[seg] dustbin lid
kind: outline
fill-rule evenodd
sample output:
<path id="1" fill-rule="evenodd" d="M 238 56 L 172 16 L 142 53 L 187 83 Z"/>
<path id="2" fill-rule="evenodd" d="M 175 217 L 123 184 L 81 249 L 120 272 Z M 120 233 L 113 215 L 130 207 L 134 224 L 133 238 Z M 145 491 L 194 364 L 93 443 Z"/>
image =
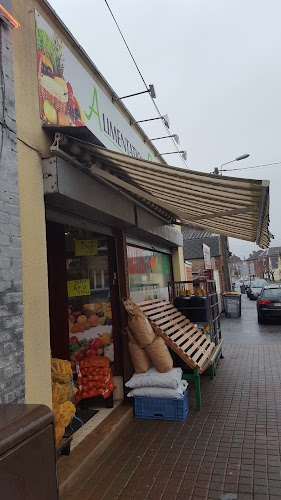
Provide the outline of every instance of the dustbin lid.
<path id="1" fill-rule="evenodd" d="M 0 404 L 0 455 L 15 446 L 47 425 L 53 422 L 53 414 L 49 407 L 43 405 L 21 404 Z"/>

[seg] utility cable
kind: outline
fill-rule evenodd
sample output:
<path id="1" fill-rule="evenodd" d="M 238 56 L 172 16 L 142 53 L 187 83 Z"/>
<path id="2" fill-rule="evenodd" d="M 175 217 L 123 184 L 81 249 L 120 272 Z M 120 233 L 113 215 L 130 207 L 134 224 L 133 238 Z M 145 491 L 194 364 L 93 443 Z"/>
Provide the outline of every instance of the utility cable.
<path id="1" fill-rule="evenodd" d="M 255 166 L 245 167 L 229 169 L 223 169 L 220 171 L 225 172 L 241 170 L 245 170 L 258 168 L 262 168 L 276 166 L 281 165 L 281 161 L 279 162 L 277 162 L 265 164 Z"/>
<path id="2" fill-rule="evenodd" d="M 149 90 L 149 87 L 146 82 L 133 55 L 125 38 L 111 9 L 107 0 L 105 0 L 106 5 L 113 19 L 120 34 L 129 53 L 138 72 L 145 86 L 146 90 Z M 180 153 L 180 152 L 179 148 L 170 131 L 163 121 L 162 122 L 166 132 L 169 136 L 173 143 L 173 145 L 177 151 L 179 155 L 181 160 L 186 168 L 188 168 L 188 167 L 185 160 Z M 163 115 L 161 113 L 155 101 L 149 93 L 151 100 L 160 119 Z"/>

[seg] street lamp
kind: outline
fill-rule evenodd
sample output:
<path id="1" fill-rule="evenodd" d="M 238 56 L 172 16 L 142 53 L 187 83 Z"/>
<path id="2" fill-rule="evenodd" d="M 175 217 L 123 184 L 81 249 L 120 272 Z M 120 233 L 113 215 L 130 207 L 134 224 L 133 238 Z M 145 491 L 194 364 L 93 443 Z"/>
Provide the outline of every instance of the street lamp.
<path id="1" fill-rule="evenodd" d="M 220 172 L 222 175 L 222 167 L 233 162 L 243 160 L 249 157 L 251 155 L 247 154 L 243 154 L 232 160 L 221 165 L 220 168 Z M 214 170 L 214 174 L 219 175 L 219 168 L 215 168 Z"/>
<path id="2" fill-rule="evenodd" d="M 227 236 L 223 235 L 220 236 L 221 242 L 222 252 L 223 270 L 225 285 L 230 291 L 230 278 L 228 270 L 228 260 L 227 255 L 228 245 L 228 241 Z M 242 160 L 247 158 L 251 155 L 247 154 L 243 154 L 232 160 L 221 165 L 220 169 L 220 173 L 222 176 L 222 167 L 233 162 Z M 219 175 L 219 169 L 220 168 L 216 167 L 213 172 L 215 175 Z"/>

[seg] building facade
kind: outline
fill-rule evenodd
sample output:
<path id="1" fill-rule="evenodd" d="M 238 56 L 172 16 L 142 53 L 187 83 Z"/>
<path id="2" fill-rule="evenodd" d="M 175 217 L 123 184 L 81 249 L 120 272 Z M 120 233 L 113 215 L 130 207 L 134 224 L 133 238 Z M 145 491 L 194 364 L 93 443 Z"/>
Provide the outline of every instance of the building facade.
<path id="1" fill-rule="evenodd" d="M 21 2 L 16 0 L 5 5 L 22 26 L 16 30 L 7 23 L 0 23 L 2 49 L 1 94 L 2 155 L 1 162 L 0 214 L 1 330 L 0 364 L 2 379 L 0 392 L 1 402 L 14 402 L 41 403 L 52 407 L 50 349 L 55 357 L 70 358 L 69 338 L 76 329 L 69 317 L 87 302 L 99 315 L 99 325 L 90 325 L 89 330 L 108 340 L 107 353 L 113 361 L 117 399 L 123 397 L 123 381 L 131 375 L 131 365 L 126 339 L 121 332 L 126 320 L 120 299 L 131 294 L 146 298 L 152 295 L 167 293 L 168 282 L 173 274 L 179 279 L 183 279 L 182 237 L 177 227 L 168 224 L 144 205 L 126 197 L 109 186 L 90 177 L 51 152 L 57 127 L 64 127 L 63 131 L 98 145 L 106 145 L 136 157 L 155 159 L 158 152 L 139 127 L 131 124 L 132 118 L 122 103 L 112 103 L 113 91 L 46 2 L 42 0 Z M 94 125 L 85 122 L 86 107 L 74 95 L 74 91 L 83 94 L 90 84 L 88 116 L 96 119 Z M 70 75 L 80 71 L 81 89 L 75 79 L 70 83 Z M 82 250 L 75 249 L 76 241 L 84 246 Z M 81 332 L 76 332 L 76 336 L 87 336 L 87 331 Z M 70 288 L 75 282 L 75 290 Z"/>

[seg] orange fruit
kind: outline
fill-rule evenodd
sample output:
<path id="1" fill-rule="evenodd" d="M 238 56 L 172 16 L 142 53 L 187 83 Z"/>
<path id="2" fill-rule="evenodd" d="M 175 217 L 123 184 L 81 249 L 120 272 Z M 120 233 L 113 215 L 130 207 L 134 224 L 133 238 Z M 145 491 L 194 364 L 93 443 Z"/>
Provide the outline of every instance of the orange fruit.
<path id="1" fill-rule="evenodd" d="M 91 326 L 96 327 L 99 323 L 99 317 L 97 315 L 93 315 L 88 318 L 88 324 L 89 322 Z"/>
<path id="2" fill-rule="evenodd" d="M 76 323 L 76 325 L 75 325 L 77 329 L 78 332 L 83 333 L 85 331 L 85 327 L 84 324 L 80 323 Z"/>
<path id="3" fill-rule="evenodd" d="M 69 126 L 70 123 L 69 120 L 68 116 L 64 113 L 60 111 L 59 113 L 58 111 L 58 125 L 65 126 Z"/>
<path id="4" fill-rule="evenodd" d="M 101 342 L 102 342 L 103 345 L 106 345 L 110 343 L 111 339 L 111 334 L 108 332 L 106 332 L 99 336 Z"/>
<path id="5" fill-rule="evenodd" d="M 84 315 L 80 315 L 77 319 L 77 323 L 80 323 L 85 324 L 87 321 L 87 317 Z"/>

